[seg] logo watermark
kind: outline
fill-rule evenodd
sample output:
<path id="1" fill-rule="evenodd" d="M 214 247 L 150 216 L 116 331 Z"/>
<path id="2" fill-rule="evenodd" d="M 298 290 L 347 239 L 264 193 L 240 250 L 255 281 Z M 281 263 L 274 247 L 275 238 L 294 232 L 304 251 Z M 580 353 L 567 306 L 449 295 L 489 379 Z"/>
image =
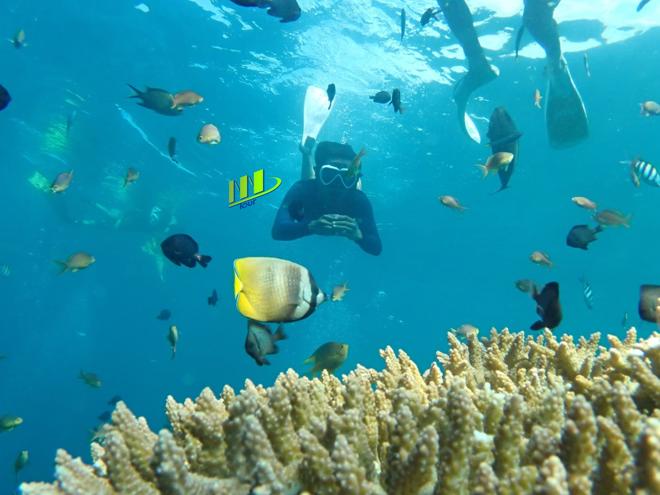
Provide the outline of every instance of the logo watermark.
<path id="1" fill-rule="evenodd" d="M 272 177 L 275 181 L 275 185 L 267 190 L 265 188 L 265 173 L 264 169 L 260 169 L 253 172 L 252 176 L 245 175 L 240 177 L 237 181 L 233 179 L 229 181 L 228 199 L 229 207 L 233 207 L 239 205 L 241 209 L 253 205 L 257 198 L 275 191 L 281 184 L 281 179 L 276 177 Z M 252 195 L 249 194 L 249 186 L 252 185 Z"/>

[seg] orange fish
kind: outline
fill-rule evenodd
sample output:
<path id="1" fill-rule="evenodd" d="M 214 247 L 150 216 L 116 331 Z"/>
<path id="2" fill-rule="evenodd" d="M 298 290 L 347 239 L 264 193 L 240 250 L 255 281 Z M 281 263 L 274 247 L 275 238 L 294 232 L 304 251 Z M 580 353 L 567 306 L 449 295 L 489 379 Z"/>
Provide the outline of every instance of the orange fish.
<path id="1" fill-rule="evenodd" d="M 457 199 L 452 196 L 447 195 L 443 195 L 438 197 L 441 204 L 449 208 L 457 211 L 462 212 L 467 209 L 459 203 Z"/>
<path id="2" fill-rule="evenodd" d="M 541 102 L 542 98 L 543 98 L 539 89 L 536 89 L 534 93 L 534 106 L 537 108 L 541 109 L 542 107 Z"/>
<path id="3" fill-rule="evenodd" d="M 69 172 L 64 172 L 59 174 L 53 182 L 50 189 L 53 193 L 60 193 L 66 191 L 69 187 L 71 183 L 73 176 L 73 169 Z"/>
<path id="4" fill-rule="evenodd" d="M 193 106 L 203 102 L 204 98 L 197 93 L 191 90 L 183 90 L 173 95 L 172 109 L 179 109 L 183 107 L 189 106 Z"/>
<path id="5" fill-rule="evenodd" d="M 136 169 L 131 167 L 129 167 L 126 174 L 124 181 L 124 188 L 138 180 L 140 176 L 140 172 Z"/>
<path id="6" fill-rule="evenodd" d="M 346 282 L 345 283 L 335 286 L 332 293 L 331 300 L 334 302 L 342 301 L 346 292 L 350 290 Z"/>
<path id="7" fill-rule="evenodd" d="M 495 172 L 499 171 L 499 169 L 508 167 L 514 158 L 513 154 L 509 152 L 497 152 L 489 157 L 485 165 L 475 165 L 482 170 L 482 177 L 484 178 L 488 176 L 491 172 Z"/>
<path id="8" fill-rule="evenodd" d="M 535 251 L 530 255 L 530 259 L 533 263 L 548 267 L 552 267 L 554 265 L 550 259 L 549 255 L 540 251 Z"/>
<path id="9" fill-rule="evenodd" d="M 600 211 L 594 215 L 594 219 L 602 226 L 615 227 L 624 226 L 622 227 L 629 228 L 630 224 L 632 218 L 632 214 L 625 215 L 619 211 L 610 209 L 606 209 Z"/>
<path id="10" fill-rule="evenodd" d="M 366 154 L 366 149 L 363 147 L 353 160 L 347 172 L 347 176 L 356 176 L 360 173 L 361 167 L 361 161 L 362 157 Z"/>
<path id="11" fill-rule="evenodd" d="M 589 210 L 596 210 L 597 208 L 597 204 L 591 200 L 589 198 L 580 196 L 576 196 L 571 198 L 572 202 L 578 206 Z"/>

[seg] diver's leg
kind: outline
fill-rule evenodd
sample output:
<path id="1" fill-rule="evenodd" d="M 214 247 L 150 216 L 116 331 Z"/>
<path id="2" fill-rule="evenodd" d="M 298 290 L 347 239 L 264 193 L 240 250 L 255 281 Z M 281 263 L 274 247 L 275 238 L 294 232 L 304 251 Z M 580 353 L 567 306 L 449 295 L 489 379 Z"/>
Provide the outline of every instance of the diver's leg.
<path id="1" fill-rule="evenodd" d="M 559 2 L 549 2 L 545 0 L 524 0 L 525 6 L 523 17 L 524 25 L 537 42 L 541 45 L 546 54 L 548 81 L 548 88 L 546 94 L 545 116 L 548 136 L 551 146 L 558 148 L 574 145 L 587 137 L 589 132 L 587 114 L 581 97 L 571 77 L 567 63 L 561 52 L 557 24 L 553 17 L 554 9 Z"/>
<path id="2" fill-rule="evenodd" d="M 473 91 L 496 78 L 498 74 L 495 68 L 491 67 L 486 58 L 473 25 L 473 18 L 464 0 L 438 0 L 439 5 L 452 32 L 456 37 L 464 52 L 468 62 L 468 73 L 455 84 L 454 91 L 454 99 L 457 105 L 459 125 L 465 130 L 464 116 L 468 99 Z"/>
<path id="3" fill-rule="evenodd" d="M 553 17 L 554 9 L 557 6 L 546 0 L 524 0 L 523 24 L 534 38 L 537 43 L 544 49 L 549 68 L 555 70 L 561 66 L 561 49 L 559 39 L 557 24 Z"/>
<path id="4" fill-rule="evenodd" d="M 302 155 L 301 170 L 301 180 L 315 179 L 315 173 L 313 164 L 313 160 L 311 155 L 314 147 L 315 141 L 311 136 L 308 136 L 305 142 L 304 146 L 300 144 L 299 148 Z"/>

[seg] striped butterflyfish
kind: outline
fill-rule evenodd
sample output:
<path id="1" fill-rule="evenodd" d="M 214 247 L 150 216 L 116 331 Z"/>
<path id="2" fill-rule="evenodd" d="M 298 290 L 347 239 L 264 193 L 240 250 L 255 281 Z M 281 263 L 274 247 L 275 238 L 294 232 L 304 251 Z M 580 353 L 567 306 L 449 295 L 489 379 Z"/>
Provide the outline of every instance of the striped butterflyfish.
<path id="1" fill-rule="evenodd" d="M 326 295 L 320 290 L 308 268 L 287 260 L 268 257 L 247 257 L 234 260 L 234 293 L 238 311 L 244 316 L 250 319 L 262 322 L 289 322 L 301 320 L 311 315 L 315 310 L 317 306 L 327 300 Z"/>
<path id="2" fill-rule="evenodd" d="M 583 298 L 586 305 L 589 309 L 593 309 L 593 290 L 590 284 L 586 278 L 583 275 L 580 279 L 583 289 Z"/>
<path id="3" fill-rule="evenodd" d="M 631 177 L 633 177 L 634 175 L 633 182 L 637 187 L 640 180 L 651 186 L 660 187 L 660 174 L 656 168 L 650 163 L 642 159 L 637 158 L 631 161 Z"/>

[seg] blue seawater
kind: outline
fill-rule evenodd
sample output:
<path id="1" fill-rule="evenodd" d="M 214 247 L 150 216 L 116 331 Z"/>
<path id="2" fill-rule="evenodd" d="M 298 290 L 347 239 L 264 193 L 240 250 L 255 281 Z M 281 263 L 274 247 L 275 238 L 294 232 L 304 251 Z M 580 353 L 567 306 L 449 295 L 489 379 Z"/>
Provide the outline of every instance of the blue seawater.
<path id="1" fill-rule="evenodd" d="M 156 430 L 165 425 L 164 400 L 169 393 L 180 401 L 209 386 L 218 394 L 225 384 L 240 389 L 246 379 L 267 385 L 289 367 L 304 373 L 303 360 L 330 339 L 351 345 L 342 373 L 359 364 L 381 368 L 378 350 L 388 345 L 406 350 L 424 370 L 447 345 L 447 330 L 463 323 L 475 324 L 485 336 L 491 327 L 526 331 L 536 318 L 534 302 L 514 288 L 514 280 L 559 281 L 565 318 L 556 332 L 580 336 L 596 331 L 623 336 L 622 314 L 646 337 L 655 327 L 639 320 L 636 311 L 639 284 L 660 282 L 658 210 L 660 191 L 648 186 L 633 188 L 623 161 L 638 155 L 660 165 L 660 119 L 640 117 L 638 103 L 659 98 L 660 8 L 653 0 L 638 14 L 630 2 L 615 2 L 615 15 L 576 9 L 576 0 L 566 0 L 556 9 L 566 57 L 589 114 L 590 138 L 573 147 L 559 151 L 548 146 L 543 113 L 532 105 L 536 87 L 545 94 L 544 60 L 528 37 L 518 60 L 511 55 L 522 8 L 511 9 L 511 2 L 476 2 L 474 15 L 488 57 L 499 67 L 502 76 L 477 92 L 469 108 L 483 136 L 492 108 L 504 104 L 523 134 L 517 168 L 508 190 L 494 194 L 500 185 L 494 176 L 483 181 L 475 164 L 486 160 L 490 148 L 470 142 L 458 129 L 451 94 L 466 61 L 442 18 L 423 28 L 417 22 L 426 6 L 411 1 L 299 0 L 304 14 L 295 23 L 281 24 L 260 9 L 243 9 L 228 1 L 147 0 L 101 2 L 5 0 L 0 8 L 0 35 L 9 39 L 19 28 L 25 29 L 28 45 L 21 49 L 0 42 L 0 80 L 14 99 L 0 115 L 0 264 L 9 268 L 0 278 L 0 370 L 0 413 L 22 416 L 23 426 L 0 435 L 0 493 L 14 491 L 13 461 L 20 450 L 29 448 L 31 460 L 19 480 L 51 480 L 56 447 L 89 460 L 89 433 L 115 393 Z M 372 203 L 384 247 L 381 257 L 370 256 L 342 237 L 309 237 L 289 242 L 273 241 L 270 233 L 274 215 L 287 189 L 299 178 L 303 103 L 307 85 L 325 86 L 336 83 L 338 101 L 319 139 L 349 142 L 357 150 L 364 146 L 364 189 Z M 311 318 L 290 325 L 271 366 L 257 367 L 244 350 L 245 322 L 234 306 L 232 260 L 247 256 L 279 256 L 306 265 L 324 290 L 347 280 L 351 290 L 342 303 L 322 305 Z M 606 230 L 587 252 L 566 247 L 564 238 L 572 225 L 594 222 L 569 199 L 585 194 L 603 206 L 634 214 L 631 228 Z M 176 232 L 190 233 L 213 259 L 208 269 L 177 267 L 165 260 L 162 280 L 154 257 L 141 248 Z M 205 101 L 176 117 L 163 116 L 137 106 L 127 85 L 196 90 Z M 284 181 L 280 189 L 244 209 L 227 207 L 228 181 L 260 168 Z M 27 180 L 38 172 L 48 180 L 73 168 L 72 188 L 58 196 L 39 191 Z M 58 275 L 54 262 L 78 251 L 90 251 L 98 261 L 86 271 Z M 400 115 L 369 100 L 370 93 L 400 87 L 405 111 Z M 215 122 L 224 137 L 220 146 L 204 147 L 194 139 L 205 122 Z M 437 196 L 451 194 L 469 208 L 462 216 L 439 205 Z M 180 337 L 176 359 L 171 361 L 166 336 L 169 323 L 178 325 Z M 556 265 L 549 270 L 532 264 L 527 257 L 536 249 L 549 253 Z M 97 373 L 104 383 L 98 391 L 77 379 L 80 369 Z M 589 311 L 582 298 L 581 275 L 591 281 L 595 307 Z M 142 171 L 139 181 L 123 191 L 120 183 L 129 165 Z M 176 136 L 182 170 L 167 158 L 167 141 Z M 402 43 L 399 39 L 400 8 L 408 11 L 408 30 Z M 170 323 L 154 319 L 163 307 L 173 311 Z M 205 299 L 217 288 L 219 305 L 210 308 Z M 588 78 L 581 63 L 587 51 L 593 77 Z M 67 138 L 65 121 L 74 109 L 77 113 Z"/>

